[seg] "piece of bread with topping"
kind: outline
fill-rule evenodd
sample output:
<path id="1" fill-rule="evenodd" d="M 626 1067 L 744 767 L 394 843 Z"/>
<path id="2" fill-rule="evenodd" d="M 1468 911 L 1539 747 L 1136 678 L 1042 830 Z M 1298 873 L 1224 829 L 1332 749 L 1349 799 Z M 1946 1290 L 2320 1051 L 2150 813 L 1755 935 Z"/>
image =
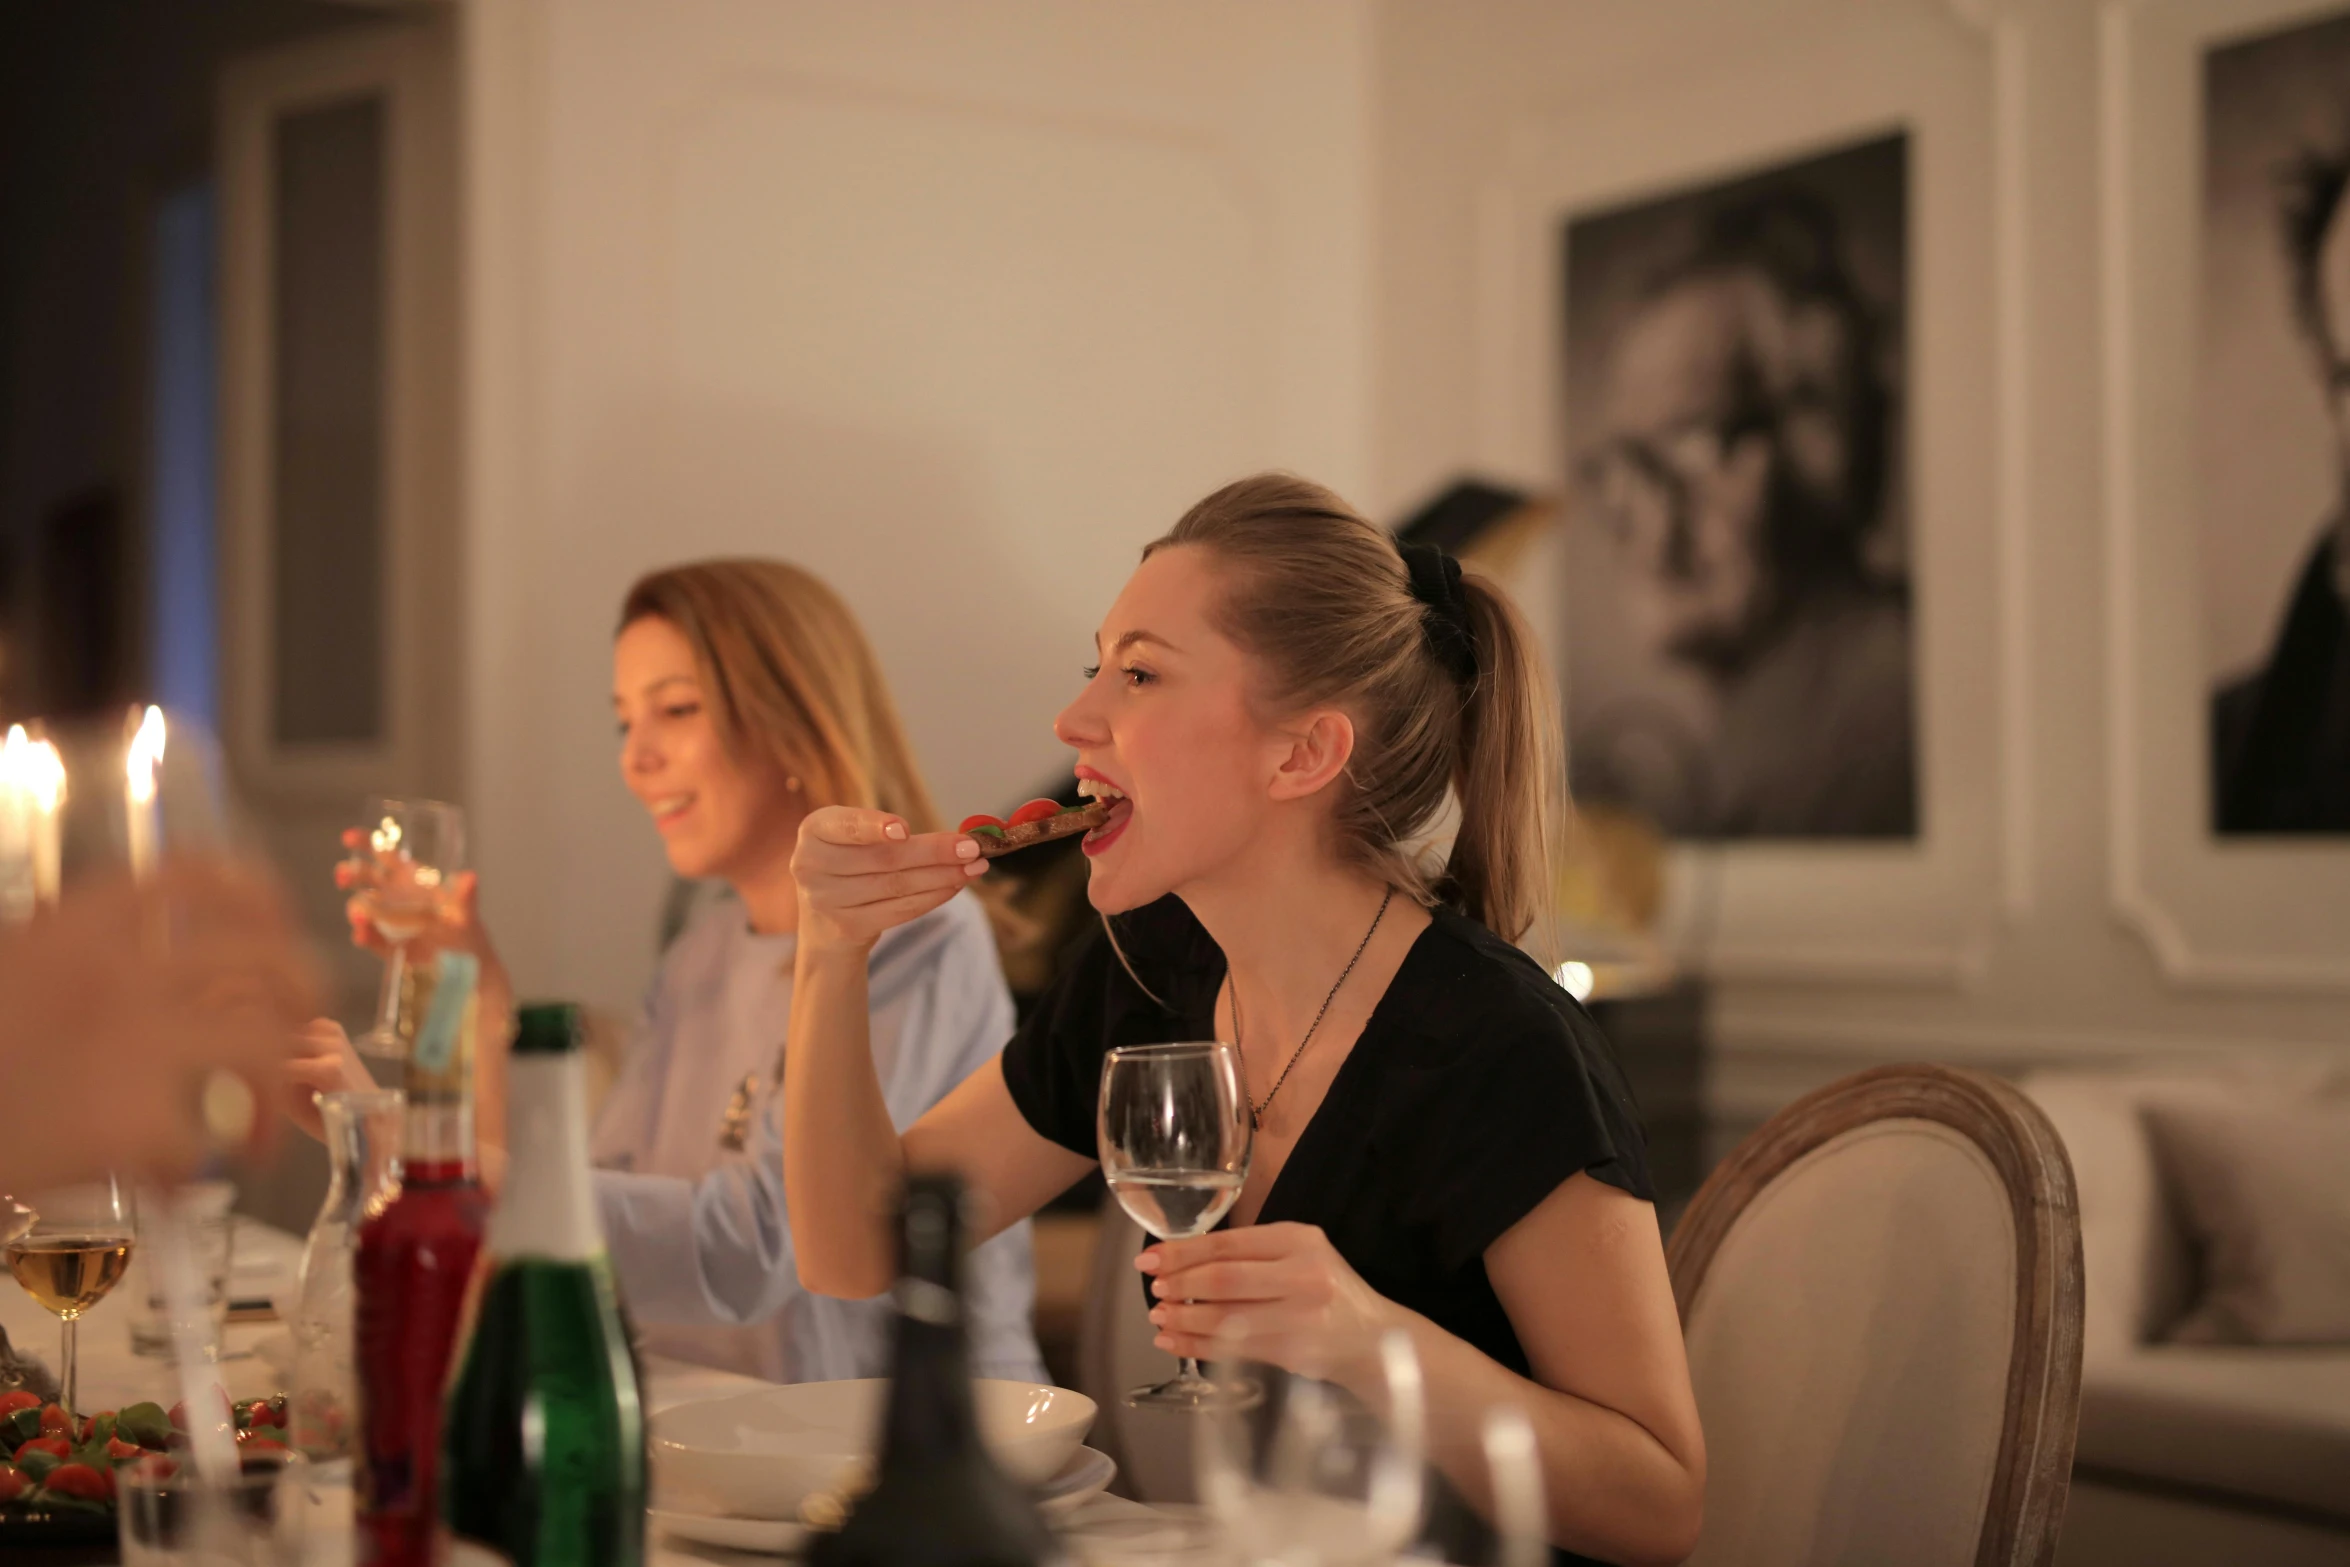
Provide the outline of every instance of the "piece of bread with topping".
<path id="1" fill-rule="evenodd" d="M 984 814 L 966 818 L 956 830 L 975 839 L 984 858 L 992 859 L 1046 842 L 1094 830 L 1106 822 L 1110 811 L 1106 803 L 1096 801 L 1068 808 L 1051 799 L 1032 800 L 1004 820 Z"/>

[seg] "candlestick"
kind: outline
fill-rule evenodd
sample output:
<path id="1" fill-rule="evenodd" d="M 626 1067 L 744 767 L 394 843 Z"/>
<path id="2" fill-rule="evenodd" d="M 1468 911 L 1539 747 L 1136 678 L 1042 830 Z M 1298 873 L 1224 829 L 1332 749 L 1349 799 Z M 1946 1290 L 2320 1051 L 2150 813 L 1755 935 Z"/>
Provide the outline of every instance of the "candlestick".
<path id="1" fill-rule="evenodd" d="M 165 724 L 160 707 L 147 706 L 125 750 L 128 858 L 135 877 L 143 879 L 153 874 L 155 867 L 160 831 L 157 797 L 158 772 L 165 750 Z"/>

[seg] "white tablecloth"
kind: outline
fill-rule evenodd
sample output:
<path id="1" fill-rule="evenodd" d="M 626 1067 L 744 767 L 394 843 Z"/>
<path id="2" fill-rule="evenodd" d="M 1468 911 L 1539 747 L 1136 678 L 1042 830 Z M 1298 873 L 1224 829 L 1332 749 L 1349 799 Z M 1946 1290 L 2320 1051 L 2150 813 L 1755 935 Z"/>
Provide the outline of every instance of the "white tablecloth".
<path id="1" fill-rule="evenodd" d="M 1223 1555 L 1199 1545 L 1207 1532 L 1198 1522 L 1106 1494 L 1092 1498 L 1055 1523 L 1086 1567 L 1222 1567 Z M 80 1330 L 80 1398 L 82 1408 L 101 1411 L 149 1398 L 167 1407 L 181 1397 L 168 1361 L 137 1356 L 130 1350 L 129 1323 L 142 1282 L 135 1268 L 115 1292 L 85 1315 Z M 240 1216 L 233 1245 L 230 1298 L 289 1301 L 302 1239 Z M 235 1400 L 284 1392 L 290 1343 L 281 1322 L 230 1324 L 225 1331 L 218 1379 Z M 740 1374 L 650 1357 L 646 1363 L 646 1404 L 649 1412 L 764 1385 Z M 58 1351 L 59 1323 L 11 1282 L 0 1277 L 0 1321 L 17 1347 L 53 1365 Z M 670 1539 L 656 1528 L 648 1542 L 648 1567 L 694 1567 L 699 1564 L 751 1567 L 777 1558 Z"/>

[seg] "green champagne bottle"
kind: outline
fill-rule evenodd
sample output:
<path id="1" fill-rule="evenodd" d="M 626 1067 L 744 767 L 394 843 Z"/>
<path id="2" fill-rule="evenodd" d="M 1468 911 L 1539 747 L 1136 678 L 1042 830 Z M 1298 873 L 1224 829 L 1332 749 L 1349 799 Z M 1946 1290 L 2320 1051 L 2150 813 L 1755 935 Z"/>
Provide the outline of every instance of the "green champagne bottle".
<path id="1" fill-rule="evenodd" d="M 445 1404 L 441 1465 L 442 1518 L 452 1567 L 497 1563 L 523 1567 L 639 1567 L 644 1558 L 646 1479 L 643 1410 L 591 1189 L 576 1013 L 570 1006 L 523 1007 L 510 1065 L 508 1174 L 487 1234 L 493 1268 L 480 1294 L 473 1334 Z"/>

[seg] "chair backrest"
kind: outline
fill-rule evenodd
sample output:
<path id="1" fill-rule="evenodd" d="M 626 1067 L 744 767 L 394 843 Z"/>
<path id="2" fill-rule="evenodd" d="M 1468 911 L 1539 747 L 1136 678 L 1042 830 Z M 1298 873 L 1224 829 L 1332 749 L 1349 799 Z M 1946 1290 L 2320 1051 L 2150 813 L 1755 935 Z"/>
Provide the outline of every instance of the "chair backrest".
<path id="1" fill-rule="evenodd" d="M 2065 1149 L 2043 1115 L 2016 1089 L 1978 1074 L 1928 1065 L 1869 1070 L 1798 1100 L 1750 1137 L 1709 1178 L 1676 1228 L 1667 1254 L 1710 1457 L 1705 1533 L 1693 1562 L 1761 1566 L 1902 1562 L 1907 1567 L 2019 1567 L 2051 1561 L 2062 1521 L 2078 1417 L 2083 1298 L 2080 1229 Z"/>
<path id="2" fill-rule="evenodd" d="M 1154 1346 L 1156 1331 L 1148 1318 L 1148 1301 L 1133 1261 L 1145 1242 L 1144 1233 L 1110 1195 L 1101 1206 L 1099 1228 L 1080 1331 L 1078 1389 L 1094 1400 L 1099 1410 L 1087 1443 L 1111 1457 L 1119 1467 L 1118 1493 L 1151 1503 L 1196 1501 L 1193 1452 L 1195 1418 L 1177 1410 L 1131 1408 L 1122 1401 L 1129 1391 L 1168 1380 L 1177 1372 L 1177 1360 Z"/>

